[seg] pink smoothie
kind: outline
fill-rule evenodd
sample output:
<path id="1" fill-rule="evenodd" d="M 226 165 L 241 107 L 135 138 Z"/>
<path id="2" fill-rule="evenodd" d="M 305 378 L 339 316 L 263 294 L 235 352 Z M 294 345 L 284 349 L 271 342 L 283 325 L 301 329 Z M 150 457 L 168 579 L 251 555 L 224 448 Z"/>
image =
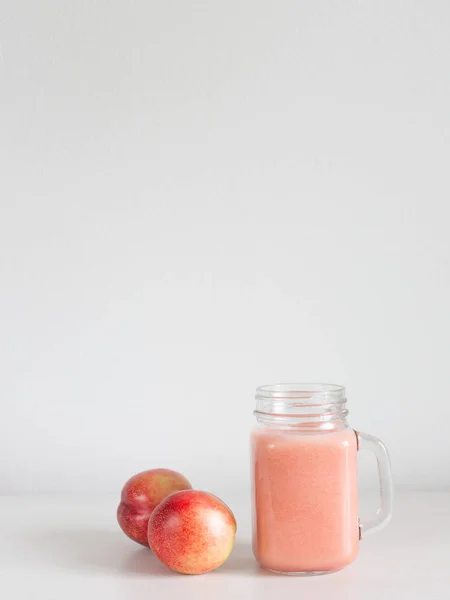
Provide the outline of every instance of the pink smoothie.
<path id="1" fill-rule="evenodd" d="M 357 557 L 359 542 L 357 489 L 357 458 L 356 437 L 353 429 L 347 428 L 332 432 L 305 432 L 264 428 L 252 433 L 252 447 L 254 466 L 254 530 L 253 549 L 258 562 L 265 568 L 285 572 L 333 571 L 339 569 L 352 562 Z"/>

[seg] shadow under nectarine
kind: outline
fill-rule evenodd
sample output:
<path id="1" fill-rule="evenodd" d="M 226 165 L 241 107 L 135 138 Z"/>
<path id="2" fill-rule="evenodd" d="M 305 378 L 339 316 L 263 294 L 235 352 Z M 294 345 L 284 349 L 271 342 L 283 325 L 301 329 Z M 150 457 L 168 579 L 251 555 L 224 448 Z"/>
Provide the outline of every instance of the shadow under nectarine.
<path id="1" fill-rule="evenodd" d="M 21 541 L 26 545 L 28 552 L 32 552 L 37 564 L 58 566 L 65 569 L 81 570 L 106 573 L 131 577 L 147 577 L 151 576 L 166 577 L 191 577 L 173 572 L 162 564 L 153 554 L 149 548 L 141 547 L 127 539 L 122 532 L 94 530 L 61 530 L 57 530 L 31 534 Z M 234 547 L 227 561 L 220 567 L 206 575 L 225 572 L 237 574 L 265 574 L 257 565 L 252 553 L 251 544 L 243 540 L 236 540 Z"/>

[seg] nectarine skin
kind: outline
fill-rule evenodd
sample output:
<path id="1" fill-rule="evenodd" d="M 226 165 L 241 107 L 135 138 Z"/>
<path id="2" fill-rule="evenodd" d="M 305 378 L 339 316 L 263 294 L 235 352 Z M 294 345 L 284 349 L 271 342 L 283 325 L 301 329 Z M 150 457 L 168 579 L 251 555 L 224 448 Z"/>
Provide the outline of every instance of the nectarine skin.
<path id="1" fill-rule="evenodd" d="M 125 484 L 122 490 L 120 503 L 117 510 L 117 518 L 120 526 L 126 535 L 135 541 L 148 547 L 148 520 L 155 507 L 170 494 L 182 490 L 191 489 L 191 484 L 184 476 L 177 472 L 167 469 L 154 469 L 139 473 L 130 478 Z"/>
<path id="2" fill-rule="evenodd" d="M 150 547 L 163 564 L 180 573 L 189 574 L 201 574 L 215 569 L 225 562 L 233 548 L 236 529 L 236 522 L 232 512 L 220 499 L 206 492 L 194 490 L 186 490 L 171 494 L 154 510 L 149 520 L 148 529 L 148 539 Z"/>

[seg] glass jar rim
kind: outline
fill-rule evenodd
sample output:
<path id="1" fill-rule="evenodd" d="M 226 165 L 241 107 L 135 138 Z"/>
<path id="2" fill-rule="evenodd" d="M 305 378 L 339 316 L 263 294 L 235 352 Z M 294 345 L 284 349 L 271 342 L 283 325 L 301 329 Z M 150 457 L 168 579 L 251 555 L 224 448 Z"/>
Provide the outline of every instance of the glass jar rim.
<path id="1" fill-rule="evenodd" d="M 275 384 L 263 385 L 256 388 L 255 400 L 297 400 L 310 405 L 320 405 L 335 402 L 342 402 L 345 398 L 345 388 L 343 385 L 322 383 L 279 383 Z"/>

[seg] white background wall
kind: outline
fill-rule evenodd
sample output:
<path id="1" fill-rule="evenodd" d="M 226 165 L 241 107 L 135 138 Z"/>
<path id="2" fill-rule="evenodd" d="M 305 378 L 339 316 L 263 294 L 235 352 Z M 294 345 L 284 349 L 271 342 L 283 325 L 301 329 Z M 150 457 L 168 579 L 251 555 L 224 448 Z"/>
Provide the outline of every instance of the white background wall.
<path id="1" fill-rule="evenodd" d="M 450 4 L 444 0 L 351 0 L 344 2 L 317 0 L 214 0 L 116 1 L 0 0 L 0 211 L 0 366 L 0 492 L 115 491 L 134 472 L 157 465 L 182 470 L 196 486 L 221 493 L 248 486 L 247 436 L 252 420 L 254 386 L 279 381 L 325 381 L 347 384 L 352 426 L 383 436 L 391 450 L 395 482 L 416 486 L 450 486 L 449 386 L 450 222 Z"/>

